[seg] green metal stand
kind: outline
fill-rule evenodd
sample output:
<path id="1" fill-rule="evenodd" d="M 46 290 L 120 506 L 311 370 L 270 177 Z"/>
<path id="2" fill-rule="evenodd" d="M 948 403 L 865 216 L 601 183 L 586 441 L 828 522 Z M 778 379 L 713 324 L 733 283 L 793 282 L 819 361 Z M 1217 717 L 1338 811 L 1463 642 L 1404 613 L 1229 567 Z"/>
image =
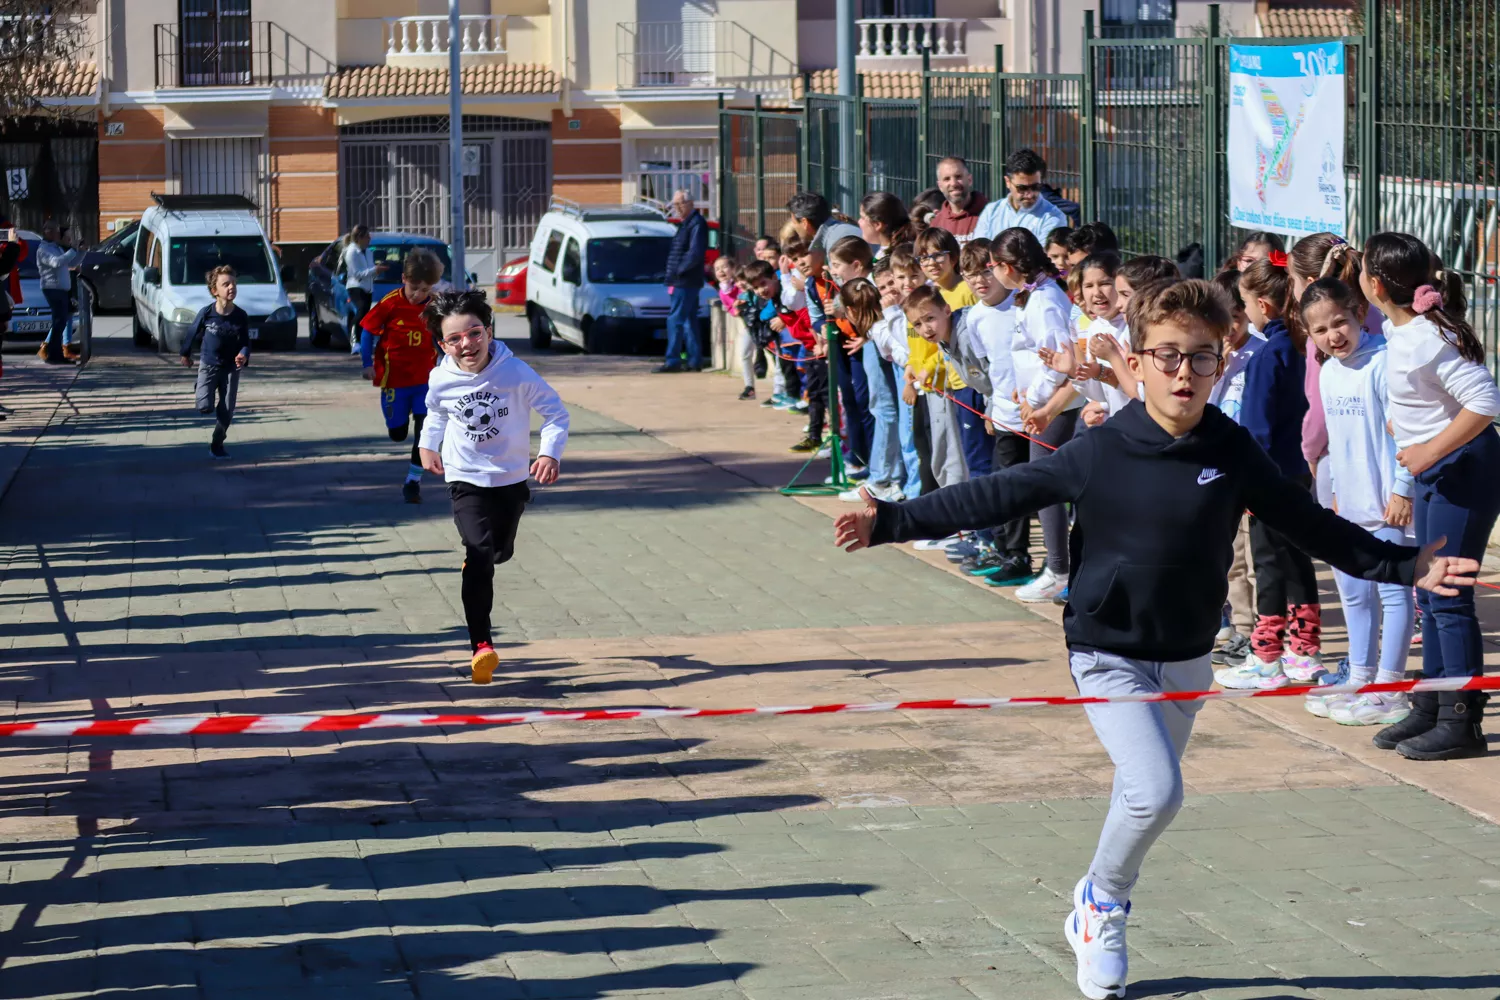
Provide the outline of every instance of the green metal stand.
<path id="1" fill-rule="evenodd" d="M 855 484 L 846 478 L 839 431 L 838 380 L 840 357 L 842 353 L 842 335 L 828 338 L 827 362 L 828 366 L 828 398 L 826 438 L 830 445 L 830 483 L 798 484 L 797 480 L 816 459 L 816 450 L 793 477 L 790 483 L 779 490 L 780 494 L 790 496 L 832 496 L 851 489 Z"/>

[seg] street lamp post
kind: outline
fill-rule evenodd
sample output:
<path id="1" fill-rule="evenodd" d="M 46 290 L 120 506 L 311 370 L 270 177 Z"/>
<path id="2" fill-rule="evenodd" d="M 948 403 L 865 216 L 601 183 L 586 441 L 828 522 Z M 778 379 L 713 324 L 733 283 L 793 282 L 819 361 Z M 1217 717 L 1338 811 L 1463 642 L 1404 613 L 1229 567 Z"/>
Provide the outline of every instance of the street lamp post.
<path id="1" fill-rule="evenodd" d="M 455 285 L 460 288 L 466 287 L 466 278 L 464 228 L 464 183 L 461 71 L 461 22 L 459 0 L 448 0 L 449 34 L 448 38 L 450 81 L 450 140 L 451 264 L 451 273 Z"/>

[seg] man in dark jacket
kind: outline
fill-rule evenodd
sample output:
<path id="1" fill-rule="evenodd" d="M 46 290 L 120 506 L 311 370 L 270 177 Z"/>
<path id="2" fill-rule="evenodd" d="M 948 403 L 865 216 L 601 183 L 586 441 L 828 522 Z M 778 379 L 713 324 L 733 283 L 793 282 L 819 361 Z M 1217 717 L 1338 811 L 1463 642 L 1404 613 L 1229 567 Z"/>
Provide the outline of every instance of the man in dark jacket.
<path id="1" fill-rule="evenodd" d="M 654 370 L 658 372 L 675 372 L 684 370 L 682 355 L 685 350 L 687 357 L 686 369 L 696 371 L 704 368 L 698 325 L 699 302 L 705 281 L 705 260 L 707 248 L 707 224 L 686 191 L 678 190 L 673 195 L 672 208 L 675 215 L 681 220 L 673 237 L 667 260 L 665 279 L 670 295 L 670 310 L 667 322 L 667 350 L 663 365 Z"/>

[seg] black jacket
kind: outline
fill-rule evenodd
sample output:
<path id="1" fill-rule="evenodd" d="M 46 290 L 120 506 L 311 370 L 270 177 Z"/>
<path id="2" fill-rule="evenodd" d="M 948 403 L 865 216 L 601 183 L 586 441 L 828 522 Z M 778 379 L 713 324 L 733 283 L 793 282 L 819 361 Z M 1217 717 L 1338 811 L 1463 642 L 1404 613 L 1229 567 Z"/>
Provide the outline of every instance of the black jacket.
<path id="1" fill-rule="evenodd" d="M 244 310 L 234 304 L 228 314 L 218 314 L 215 304 L 211 302 L 200 310 L 190 327 L 181 352 L 183 357 L 190 357 L 194 347 L 201 340 L 202 345 L 201 356 L 210 362 L 225 365 L 232 365 L 237 354 L 243 353 L 248 357 L 251 345 L 249 319 Z"/>
<path id="2" fill-rule="evenodd" d="M 1233 539 L 1246 508 L 1307 552 L 1358 578 L 1412 585 L 1418 549 L 1390 544 L 1319 506 L 1309 491 L 1287 480 L 1246 431 L 1210 405 L 1196 429 L 1176 440 L 1150 418 L 1143 404 L 1134 400 L 1110 420 L 1043 459 L 1019 465 L 900 504 L 880 503 L 871 541 L 881 543 L 944 537 L 958 530 L 988 528 L 1066 501 L 1075 504 L 1076 521 L 1071 538 L 1070 599 L 1064 613 L 1065 636 L 1071 649 L 1094 649 L 1150 661 L 1183 661 L 1212 651 L 1226 594 Z"/>
<path id="3" fill-rule="evenodd" d="M 703 287 L 705 283 L 704 269 L 707 247 L 707 224 L 701 212 L 692 211 L 678 226 L 673 236 L 667 260 L 665 278 L 665 285 L 694 289 Z"/>

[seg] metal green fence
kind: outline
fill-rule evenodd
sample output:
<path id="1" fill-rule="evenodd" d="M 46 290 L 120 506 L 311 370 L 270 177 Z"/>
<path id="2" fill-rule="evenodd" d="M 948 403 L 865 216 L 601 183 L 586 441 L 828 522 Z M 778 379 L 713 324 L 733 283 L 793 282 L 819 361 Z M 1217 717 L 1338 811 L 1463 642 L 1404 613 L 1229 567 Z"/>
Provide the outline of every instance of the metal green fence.
<path id="1" fill-rule="evenodd" d="M 1500 327 L 1500 241 L 1497 237 L 1497 214 L 1500 208 L 1500 7 L 1494 0 L 1405 0 L 1398 5 L 1367 0 L 1364 13 L 1367 35 L 1375 41 L 1366 58 L 1375 137 L 1368 154 L 1376 168 L 1363 187 L 1372 226 L 1380 230 L 1399 230 L 1417 235 L 1464 280 L 1469 298 L 1469 318 L 1485 342 L 1494 370 Z"/>
<path id="2" fill-rule="evenodd" d="M 1239 40 L 1219 35 L 1217 9 L 1211 4 L 1208 32 L 1200 37 L 1128 39 L 1094 37 L 1092 12 L 1085 12 L 1083 75 L 923 71 L 919 98 L 869 98 L 854 96 L 808 94 L 797 111 L 725 110 L 721 122 L 721 217 L 730 220 L 732 248 L 783 221 L 785 202 L 798 185 L 822 192 L 852 216 L 863 193 L 886 189 L 907 200 L 934 184 L 936 162 L 949 154 L 966 158 L 980 191 L 1000 196 L 999 164 L 1012 149 L 1031 147 L 1048 161 L 1048 181 L 1081 206 L 1084 219 L 1101 219 L 1116 229 L 1125 252 L 1172 255 L 1199 243 L 1211 271 L 1245 234 L 1231 225 L 1228 206 L 1227 111 L 1228 46 Z M 1500 7 L 1496 0 L 1365 0 L 1348 38 L 1243 38 L 1256 45 L 1340 41 L 1346 46 L 1347 107 L 1344 143 L 1348 235 L 1356 242 L 1381 229 L 1417 234 L 1466 281 L 1472 319 L 1493 355 L 1500 340 Z M 861 162 L 845 163 L 840 139 L 851 128 Z"/>
<path id="3" fill-rule="evenodd" d="M 803 183 L 800 168 L 805 159 L 802 148 L 803 116 L 795 111 L 761 109 L 758 101 L 754 110 L 720 109 L 720 152 L 719 215 L 724 250 L 739 260 L 748 260 L 753 243 L 762 235 L 779 227 L 786 202 Z"/>
<path id="4" fill-rule="evenodd" d="M 1121 40 L 1093 38 L 1093 15 L 1085 14 L 1085 89 L 1092 105 L 1089 156 L 1094 215 L 1112 225 L 1125 253 L 1171 255 L 1192 243 L 1210 245 L 1218 241 L 1206 231 L 1207 164 L 1212 161 L 1210 124 L 1205 118 L 1208 48 L 1205 40 L 1174 38 Z"/>

